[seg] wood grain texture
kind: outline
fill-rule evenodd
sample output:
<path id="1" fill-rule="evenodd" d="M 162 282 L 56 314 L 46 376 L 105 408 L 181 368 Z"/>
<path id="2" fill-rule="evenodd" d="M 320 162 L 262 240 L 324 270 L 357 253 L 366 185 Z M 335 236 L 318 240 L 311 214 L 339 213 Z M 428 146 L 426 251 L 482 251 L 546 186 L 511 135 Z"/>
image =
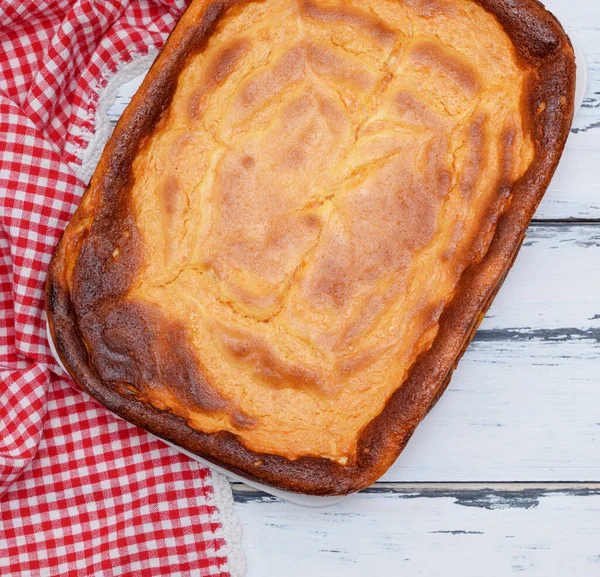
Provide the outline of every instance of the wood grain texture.
<path id="1" fill-rule="evenodd" d="M 504 577 L 509 575 L 597 577 L 600 572 L 600 190 L 600 2 L 596 0 L 546 0 L 546 4 L 583 46 L 589 70 L 589 85 L 584 105 L 576 118 L 561 165 L 539 209 L 517 262 L 464 358 L 446 394 L 420 427 L 399 461 L 376 486 L 333 507 L 320 510 L 300 508 L 239 485 L 235 486 L 236 508 L 244 527 L 244 546 L 248 560 L 248 577 L 344 576 L 415 575 L 462 577 Z M 140 83 L 141 77 L 121 87 L 108 116 L 115 122 Z"/>
<path id="2" fill-rule="evenodd" d="M 309 575 L 333 577 L 413 576 L 500 577 L 523 575 L 530 577 L 576 576 L 594 577 L 600 574 L 600 528 L 597 519 L 600 508 L 600 486 L 571 487 L 553 486 L 506 486 L 486 487 L 468 486 L 416 486 L 375 488 L 349 498 L 344 502 L 328 509 L 308 509 L 290 506 L 267 496 L 250 491 L 235 490 L 236 508 L 244 526 L 244 544 L 248 567 L 247 577 L 271 576 L 302 577 Z"/>
<path id="3" fill-rule="evenodd" d="M 536 219 L 600 219 L 600 197 L 598 193 L 598 182 L 600 175 L 600 165 L 598 161 L 598 152 L 600 144 L 600 3 L 596 0 L 581 0 L 574 2 L 567 0 L 546 0 L 545 5 L 557 15 L 568 32 L 576 38 L 585 53 L 589 76 L 587 93 L 582 107 L 576 117 L 564 154 L 553 181 L 537 212 Z"/>

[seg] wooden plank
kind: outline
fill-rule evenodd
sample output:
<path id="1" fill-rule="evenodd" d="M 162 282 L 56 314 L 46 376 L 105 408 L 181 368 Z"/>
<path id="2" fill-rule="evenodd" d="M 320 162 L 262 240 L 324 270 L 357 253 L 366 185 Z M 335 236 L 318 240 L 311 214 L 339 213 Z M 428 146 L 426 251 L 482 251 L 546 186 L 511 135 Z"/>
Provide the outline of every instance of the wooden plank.
<path id="1" fill-rule="evenodd" d="M 595 577 L 600 574 L 600 486 L 525 486 L 511 485 L 490 487 L 464 486 L 431 486 L 381 487 L 351 497 L 337 505 L 322 509 L 309 509 L 288 504 L 254 491 L 234 489 L 235 507 L 244 527 L 243 544 L 248 566 L 247 577 L 302 577 L 309 575 L 336 577 L 358 577 L 408 575 L 479 577 L 501 577 L 522 574 L 532 577 L 566 576 Z"/>
<path id="2" fill-rule="evenodd" d="M 524 246 L 498 297 L 459 366 L 448 389 L 438 405 L 419 427 L 401 457 L 383 479 L 390 481 L 583 481 L 600 480 L 600 307 L 600 226 L 538 226 L 531 227 Z"/>
<path id="3" fill-rule="evenodd" d="M 550 225 L 534 224 L 529 230 L 523 247 L 516 261 L 485 320 L 481 327 L 484 330 L 507 329 L 529 329 L 540 338 L 552 337 L 552 332 L 545 335 L 539 329 L 565 329 L 565 335 L 572 333 L 576 336 L 578 330 L 592 329 L 590 336 L 600 328 L 600 238 L 600 226 L 594 224 L 586 225 Z"/>
<path id="4" fill-rule="evenodd" d="M 600 45 L 598 41 L 600 30 L 600 3 L 596 0 L 579 0 L 575 2 L 564 0 L 545 0 L 544 4 L 560 19 L 568 33 L 572 34 L 579 43 L 585 53 L 589 76 L 588 88 L 583 106 L 577 115 L 563 158 L 552 183 L 535 216 L 539 219 L 600 219 L 600 198 L 597 192 L 600 173 Z"/>
<path id="5" fill-rule="evenodd" d="M 583 481 L 600 480 L 600 414 L 598 410 L 600 395 L 599 381 L 600 369 L 599 342 L 585 339 L 553 340 L 527 336 L 522 340 L 478 340 L 469 348 L 448 389 L 438 404 L 419 427 L 404 452 L 383 479 L 389 481 Z"/>
<path id="6" fill-rule="evenodd" d="M 600 175 L 600 44 L 597 39 L 600 32 L 600 3 L 596 0 L 579 0 L 575 2 L 565 2 L 565 0 L 546 0 L 546 6 L 558 15 L 568 31 L 574 34 L 585 52 L 589 70 L 589 86 L 584 106 L 577 116 L 562 162 L 552 183 L 536 214 L 536 219 L 600 219 L 600 198 L 597 185 Z M 114 124 L 137 89 L 143 77 L 143 75 L 125 84 L 118 91 L 115 102 L 108 111 L 108 117 Z"/>
<path id="7" fill-rule="evenodd" d="M 597 194 L 598 166 L 600 143 L 600 44 L 597 39 L 599 30 L 600 14 L 600 4 L 595 0 L 586 0 L 575 3 L 562 0 L 549 0 L 544 4 L 557 15 L 569 33 L 573 35 L 584 51 L 588 68 L 588 88 L 583 106 L 577 114 L 563 157 L 553 181 L 536 214 L 536 219 L 600 219 L 600 201 Z"/>

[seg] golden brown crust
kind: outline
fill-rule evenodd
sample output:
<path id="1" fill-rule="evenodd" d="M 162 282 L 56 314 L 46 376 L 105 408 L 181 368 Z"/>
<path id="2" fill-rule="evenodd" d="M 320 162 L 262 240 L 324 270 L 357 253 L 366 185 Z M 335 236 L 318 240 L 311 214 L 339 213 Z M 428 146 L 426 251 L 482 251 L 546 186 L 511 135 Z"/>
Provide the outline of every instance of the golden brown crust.
<path id="1" fill-rule="evenodd" d="M 322 495 L 350 493 L 371 484 L 394 462 L 417 426 L 446 387 L 453 370 L 517 254 L 529 222 L 552 177 L 566 141 L 573 114 L 575 67 L 571 44 L 557 21 L 536 0 L 472 0 L 496 17 L 512 41 L 522 65 L 533 71 L 522 104 L 522 116 L 534 141 L 534 157 L 526 173 L 515 183 L 499 183 L 496 202 L 489 206 L 490 243 L 484 258 L 463 272 L 451 302 L 444 308 L 433 345 L 414 363 L 406 380 L 390 397 L 382 411 L 360 433 L 355 458 L 346 465 L 332 459 L 312 457 L 289 458 L 251 451 L 232 432 L 202 433 L 171 412 L 147 405 L 128 392 L 127 384 L 157 379 L 169 382 L 180 400 L 205 412 L 227 412 L 239 430 L 255 426 L 252 417 L 217 393 L 187 344 L 184 327 L 165 317 L 156 306 L 131 302 L 114 309 L 114 304 L 127 292 L 141 264 L 140 237 L 129 204 L 133 161 L 170 104 L 179 74 L 192 55 L 202 51 L 224 15 L 253 2 L 225 0 L 193 3 L 123 116 L 107 146 L 86 195 L 58 249 L 48 274 L 47 307 L 52 336 L 62 360 L 75 380 L 108 408 L 130 421 L 240 475 L 292 491 Z M 218 61 L 213 62 L 205 89 L 224 78 L 245 49 L 243 42 L 225 47 Z M 459 59 L 449 59 L 445 66 L 453 80 L 466 91 L 476 90 L 478 79 L 472 76 Z M 279 377 L 302 387 L 319 387 L 319 374 L 282 367 Z M 304 9 L 316 19 L 350 18 L 353 23 L 359 16 L 322 11 L 316 2 L 304 2 Z M 177 212 L 177 183 L 168 182 L 162 190 L 167 213 Z M 395 31 L 372 21 L 361 22 L 375 38 L 385 44 Z M 424 13 L 453 4 L 439 0 L 409 0 Z M 412 56 L 426 63 L 435 57 L 436 47 L 421 45 Z M 238 359 L 248 355 L 236 334 L 229 334 L 227 341 Z M 425 113 L 407 96 L 399 96 L 407 113 L 417 117 Z M 468 131 L 475 151 L 481 139 L 477 118 Z M 189 108 L 193 116 L 202 107 L 202 93 Z M 467 169 L 462 186 L 466 195 L 471 187 Z M 470 161 L 475 174 L 481 159 L 475 153 Z M 326 65 L 327 54 L 313 57 Z M 514 136 L 505 134 L 508 144 Z"/>

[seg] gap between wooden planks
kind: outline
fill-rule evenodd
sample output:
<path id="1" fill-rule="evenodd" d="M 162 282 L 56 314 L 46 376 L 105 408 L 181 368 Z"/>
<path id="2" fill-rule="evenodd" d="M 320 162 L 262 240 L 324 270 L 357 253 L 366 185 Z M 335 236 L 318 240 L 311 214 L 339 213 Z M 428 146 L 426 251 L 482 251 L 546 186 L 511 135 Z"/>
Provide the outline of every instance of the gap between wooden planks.
<path id="1" fill-rule="evenodd" d="M 540 498 L 557 494 L 576 497 L 600 496 L 600 482 L 564 482 L 544 483 L 534 482 L 476 483 L 472 482 L 452 483 L 435 482 L 425 483 L 400 483 L 378 482 L 358 494 L 396 496 L 400 498 L 451 498 L 466 506 L 480 507 L 488 509 L 498 509 L 510 507 L 530 508 L 537 505 Z M 280 501 L 278 498 L 239 482 L 231 482 L 235 503 Z"/>

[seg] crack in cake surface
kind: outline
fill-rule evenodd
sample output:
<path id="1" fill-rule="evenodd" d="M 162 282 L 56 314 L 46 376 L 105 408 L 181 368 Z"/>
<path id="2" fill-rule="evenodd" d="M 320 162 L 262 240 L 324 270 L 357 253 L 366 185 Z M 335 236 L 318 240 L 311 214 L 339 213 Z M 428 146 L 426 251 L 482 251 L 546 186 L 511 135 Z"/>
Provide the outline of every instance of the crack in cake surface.
<path id="1" fill-rule="evenodd" d="M 288 456 L 317 455 L 347 462 L 355 457 L 357 434 L 377 415 L 419 355 L 432 345 L 440 316 L 465 269 L 483 257 L 498 215 L 486 221 L 498 194 L 527 170 L 534 151 L 518 110 L 527 75 L 517 64 L 509 38 L 490 14 L 466 0 L 446 9 L 444 2 L 371 2 L 366 13 L 359 2 L 266 2 L 260 7 L 226 16 L 202 53 L 191 60 L 182 73 L 169 111 L 135 162 L 132 197 L 136 221 L 144 237 L 144 262 L 127 298 L 155 304 L 188 327 L 194 352 L 213 377 L 212 386 L 261 426 L 241 428 L 225 419 L 192 410 L 162 395 L 162 402 L 202 431 L 234 431 L 251 450 Z M 493 39 L 493 55 L 485 42 L 473 39 L 473 28 Z M 466 249 L 478 241 L 482 248 L 474 252 Z"/>

